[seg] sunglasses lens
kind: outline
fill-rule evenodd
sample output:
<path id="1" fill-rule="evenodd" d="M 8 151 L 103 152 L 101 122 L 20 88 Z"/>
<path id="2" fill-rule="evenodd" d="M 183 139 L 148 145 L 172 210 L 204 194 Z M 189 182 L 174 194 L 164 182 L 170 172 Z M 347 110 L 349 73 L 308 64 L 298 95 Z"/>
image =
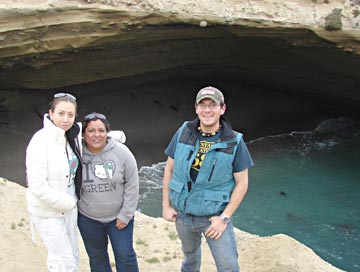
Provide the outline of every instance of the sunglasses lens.
<path id="1" fill-rule="evenodd" d="M 54 94 L 54 97 L 55 99 L 64 97 L 68 97 L 73 100 L 76 101 L 76 97 L 68 93 L 58 93 Z"/>

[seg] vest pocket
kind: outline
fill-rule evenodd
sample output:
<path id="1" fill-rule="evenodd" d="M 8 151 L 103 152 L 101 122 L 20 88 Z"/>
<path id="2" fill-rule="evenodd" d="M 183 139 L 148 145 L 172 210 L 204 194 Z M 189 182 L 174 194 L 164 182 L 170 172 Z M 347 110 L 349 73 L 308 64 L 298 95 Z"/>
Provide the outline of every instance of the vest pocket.
<path id="1" fill-rule="evenodd" d="M 180 182 L 173 180 L 172 179 L 169 185 L 169 188 L 174 191 L 178 193 L 180 193 L 182 190 L 184 186 L 184 183 L 182 182 Z"/>
<path id="2" fill-rule="evenodd" d="M 208 216 L 218 214 L 224 210 L 226 206 L 230 199 L 230 193 L 225 191 L 218 191 L 206 190 L 202 193 L 194 194 L 190 194 L 185 210 L 186 213 L 192 214 L 198 216 Z"/>
<path id="3" fill-rule="evenodd" d="M 185 200 L 187 194 L 185 192 L 181 193 L 184 189 L 185 184 L 182 182 L 177 181 L 175 180 L 171 180 L 169 185 L 170 193 L 170 200 L 173 208 L 177 209 L 178 210 L 184 210 L 184 206 Z"/>
<path id="4" fill-rule="evenodd" d="M 204 215 L 208 215 L 215 214 L 222 211 L 230 200 L 230 196 L 229 192 L 223 191 L 214 191 L 206 190 L 204 193 L 204 205 L 202 205 L 203 210 L 204 209 L 203 213 Z"/>
<path id="5" fill-rule="evenodd" d="M 207 201 L 212 201 L 219 202 L 217 201 L 224 202 L 229 202 L 230 196 L 230 195 L 228 192 L 224 191 L 212 191 L 206 190 L 204 193 L 204 200 Z"/>

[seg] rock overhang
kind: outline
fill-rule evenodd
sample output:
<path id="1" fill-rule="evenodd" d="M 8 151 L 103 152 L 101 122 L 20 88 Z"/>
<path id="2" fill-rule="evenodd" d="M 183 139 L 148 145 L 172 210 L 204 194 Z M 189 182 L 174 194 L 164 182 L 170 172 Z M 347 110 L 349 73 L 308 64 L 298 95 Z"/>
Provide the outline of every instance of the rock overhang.
<path id="1" fill-rule="evenodd" d="M 242 74 L 255 81 L 261 78 L 285 89 L 310 87 L 309 92 L 327 93 L 350 99 L 360 100 L 356 87 L 359 83 L 359 38 L 358 19 L 354 15 L 354 10 L 358 9 L 359 4 L 352 5 L 351 1 L 331 1 L 319 3 L 304 0 L 302 6 L 291 1 L 272 1 L 261 4 L 256 1 L 248 1 L 254 5 L 238 4 L 234 1 L 224 1 L 222 6 L 204 1 L 186 1 L 188 5 L 181 4 L 174 1 L 110 1 L 65 1 L 60 4 L 53 0 L 54 4 L 11 8 L 0 11 L 1 28 L 0 63 L 2 88 L 10 89 L 15 88 L 48 89 L 102 80 L 170 70 L 191 71 L 202 69 L 210 74 L 221 70 Z M 331 31 L 325 30 L 325 18 L 341 5 L 343 29 Z M 300 76 L 303 80 L 316 78 L 317 84 L 303 84 Z M 337 86 L 343 86 L 342 90 L 334 89 L 334 75 L 337 75 Z"/>

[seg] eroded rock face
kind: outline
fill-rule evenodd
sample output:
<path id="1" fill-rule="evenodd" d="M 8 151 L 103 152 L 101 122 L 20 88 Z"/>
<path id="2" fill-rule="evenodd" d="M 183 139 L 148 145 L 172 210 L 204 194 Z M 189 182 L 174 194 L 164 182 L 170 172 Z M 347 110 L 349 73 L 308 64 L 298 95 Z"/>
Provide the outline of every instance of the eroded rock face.
<path id="1" fill-rule="evenodd" d="M 68 48 L 76 48 L 92 45 L 94 41 L 100 42 L 101 38 L 117 35 L 128 35 L 129 27 L 142 28 L 149 25 L 188 24 L 197 25 L 206 22 L 206 26 L 223 25 L 253 27 L 267 29 L 271 28 L 294 29 L 307 29 L 315 31 L 319 36 L 335 41 L 346 50 L 358 52 L 359 48 L 359 1 L 337 1 L 333 0 L 323 1 L 238 1 L 231 0 L 217 1 L 203 1 L 186 0 L 182 1 L 148 0 L 140 1 L 104 0 L 70 1 L 42 0 L 25 0 L 21 1 L 11 1 L 0 4 L 2 24 L 1 28 L 2 36 L 1 57 L 21 55 Z"/>
<path id="2" fill-rule="evenodd" d="M 296 87 L 301 82 L 293 78 L 301 74 L 305 78 L 310 75 L 316 75 L 317 83 L 312 88 L 334 94 L 328 77 L 323 78 L 322 73 L 346 75 L 346 79 L 342 80 L 342 76 L 337 76 L 344 87 L 340 95 L 346 98 L 357 99 L 358 95 L 353 87 L 359 75 L 359 63 L 357 55 L 359 51 L 359 1 L 196 1 L 192 0 L 176 1 L 159 0 L 135 1 L 109 0 L 66 1 L 20 0 L 0 4 L 0 45 L 1 89 L 27 88 L 46 89 L 171 69 L 175 70 L 190 67 L 208 70 L 212 67 L 240 71 L 248 76 L 250 81 L 263 78 L 272 81 L 280 76 L 283 87 L 289 89 L 289 84 Z"/>

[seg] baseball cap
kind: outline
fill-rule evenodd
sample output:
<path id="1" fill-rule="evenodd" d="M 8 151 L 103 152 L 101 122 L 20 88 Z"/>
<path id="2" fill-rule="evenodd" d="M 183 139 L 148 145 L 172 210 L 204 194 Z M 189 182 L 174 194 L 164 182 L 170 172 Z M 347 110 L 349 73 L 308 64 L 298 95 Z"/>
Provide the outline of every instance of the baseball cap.
<path id="1" fill-rule="evenodd" d="M 224 104 L 224 97 L 222 93 L 219 89 L 216 88 L 211 86 L 207 86 L 199 90 L 199 91 L 196 97 L 196 104 L 197 104 L 202 100 L 206 98 L 212 99 L 215 102 L 219 104 Z"/>

